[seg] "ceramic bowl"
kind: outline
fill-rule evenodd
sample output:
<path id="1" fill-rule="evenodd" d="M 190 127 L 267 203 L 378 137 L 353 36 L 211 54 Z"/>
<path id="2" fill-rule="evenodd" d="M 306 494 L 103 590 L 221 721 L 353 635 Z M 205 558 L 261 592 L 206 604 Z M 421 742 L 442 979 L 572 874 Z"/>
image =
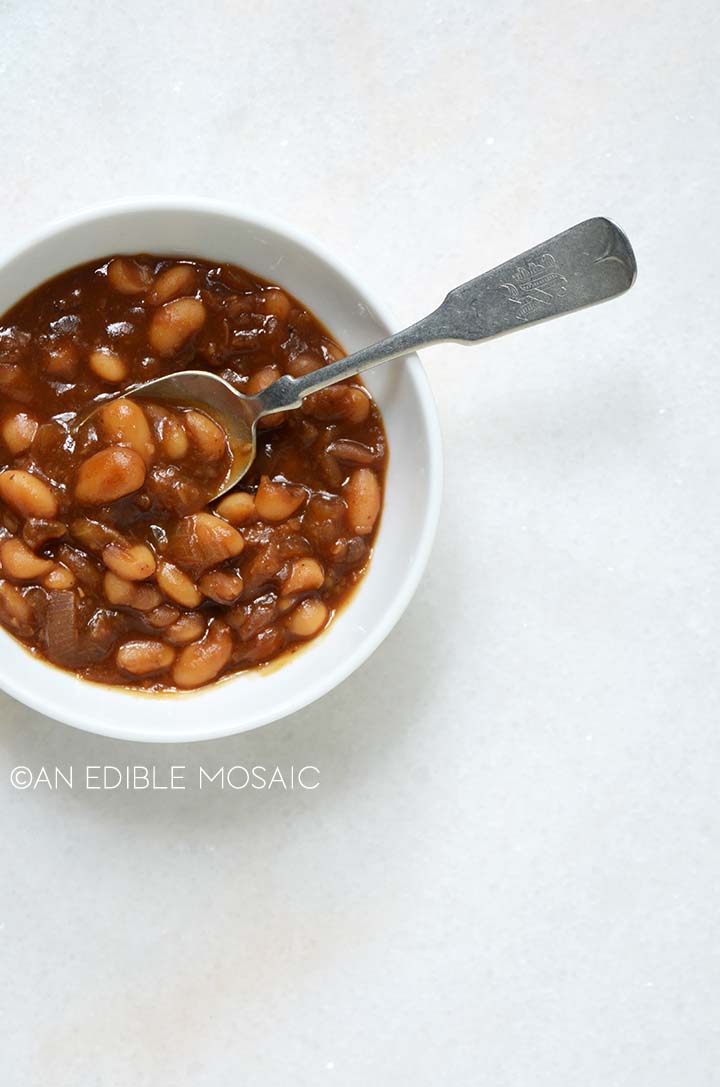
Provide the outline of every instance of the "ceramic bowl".
<path id="1" fill-rule="evenodd" d="M 413 356 L 373 369 L 365 378 L 384 415 L 390 453 L 383 514 L 371 563 L 356 592 L 326 631 L 281 665 L 235 675 L 195 692 L 179 694 L 143 694 L 87 682 L 33 657 L 0 627 L 0 686 L 14 698 L 55 719 L 91 732 L 138 741 L 187 741 L 208 739 L 251 729 L 287 715 L 315 701 L 350 675 L 381 643 L 404 611 L 423 573 L 429 555 L 439 513 L 442 467 L 438 422 L 428 383 L 418 358 Z M 38 284 L 74 265 L 110 254 L 144 252 L 197 257 L 238 264 L 285 287 L 311 308 L 349 352 L 389 334 L 395 327 L 382 302 L 321 247 L 289 226 L 209 201 L 187 198 L 141 200 L 88 211 L 53 225 L 0 262 L 0 314 Z"/>

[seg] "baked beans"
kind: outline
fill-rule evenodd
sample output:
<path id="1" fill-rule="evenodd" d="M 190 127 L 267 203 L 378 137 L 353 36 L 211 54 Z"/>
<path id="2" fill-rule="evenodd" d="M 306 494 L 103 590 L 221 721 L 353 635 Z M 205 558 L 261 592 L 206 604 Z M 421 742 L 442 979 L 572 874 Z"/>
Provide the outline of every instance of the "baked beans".
<path id="1" fill-rule="evenodd" d="M 313 639 L 331 622 L 368 565 L 381 511 L 387 450 L 381 414 L 361 380 L 354 379 L 310 395 L 298 411 L 277 413 L 261 421 L 256 462 L 239 485 L 215 503 L 207 499 L 220 489 L 231 464 L 227 438 L 219 424 L 200 409 L 169 405 L 126 395 L 137 384 L 184 369 L 212 369 L 245 393 L 255 394 L 283 375 L 305 375 L 342 356 L 343 351 L 313 314 L 288 292 L 236 266 L 186 258 L 121 255 L 73 268 L 35 289 L 0 320 L 0 623 L 33 652 L 90 680 L 151 690 L 185 690 L 211 683 L 226 674 L 259 666 Z"/>

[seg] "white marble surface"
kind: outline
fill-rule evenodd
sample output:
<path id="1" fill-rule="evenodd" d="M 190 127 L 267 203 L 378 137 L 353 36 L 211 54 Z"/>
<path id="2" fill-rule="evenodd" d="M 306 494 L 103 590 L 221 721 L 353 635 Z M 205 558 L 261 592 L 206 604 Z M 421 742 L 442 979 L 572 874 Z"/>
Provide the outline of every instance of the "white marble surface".
<path id="1" fill-rule="evenodd" d="M 708 0 L 481 5 L 465 0 L 334 5 L 329 1 L 155 5 L 5 0 L 1 2 L 0 237 L 4 248 L 55 216 L 98 201 L 147 192 L 207 194 L 279 214 L 317 236 L 385 295 L 401 322 L 427 311 L 447 288 L 587 215 L 606 213 L 624 225 L 636 247 L 641 278 L 625 300 L 475 350 L 437 349 L 425 357 L 447 437 L 446 497 L 437 544 L 425 582 L 400 626 L 364 668 L 323 702 L 282 723 L 226 741 L 184 748 L 130 746 L 75 733 L 1 698 L 0 1058 L 6 1087 L 163 1087 L 311 1085 L 674 1087 L 718 1082 L 720 748 L 718 721 L 719 371 L 713 317 L 717 299 L 718 171 L 717 6 Z M 316 764 L 322 779 L 316 792 L 12 790 L 10 768 L 99 764 L 186 764 L 191 781 L 200 766 Z"/>

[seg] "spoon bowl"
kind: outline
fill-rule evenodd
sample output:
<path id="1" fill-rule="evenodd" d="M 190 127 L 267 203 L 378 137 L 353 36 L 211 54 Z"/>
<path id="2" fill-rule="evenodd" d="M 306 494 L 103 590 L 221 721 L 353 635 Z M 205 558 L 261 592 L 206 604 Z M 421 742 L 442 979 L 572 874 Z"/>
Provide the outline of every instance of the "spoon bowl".
<path id="1" fill-rule="evenodd" d="M 226 432 L 230 454 L 230 464 L 226 475 L 216 493 L 209 497 L 213 500 L 220 497 L 235 486 L 245 474 L 255 458 L 256 448 L 256 422 L 263 413 L 258 396 L 248 396 L 238 391 L 230 382 L 211 372 L 196 370 L 187 370 L 155 379 L 119 394 L 137 400 L 151 400 L 181 407 L 195 408 L 208 414 Z"/>

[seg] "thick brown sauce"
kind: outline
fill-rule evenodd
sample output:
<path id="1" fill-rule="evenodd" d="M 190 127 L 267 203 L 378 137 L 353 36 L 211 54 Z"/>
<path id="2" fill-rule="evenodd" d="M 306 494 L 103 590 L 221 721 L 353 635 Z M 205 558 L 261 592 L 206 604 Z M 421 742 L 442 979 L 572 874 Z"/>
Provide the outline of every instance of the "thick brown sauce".
<path id="1" fill-rule="evenodd" d="M 257 459 L 231 499 L 207 506 L 207 498 L 227 471 L 229 453 L 209 424 L 163 405 L 143 403 L 133 416 L 104 414 L 77 428 L 90 409 L 135 384 L 183 369 L 212 369 L 247 392 L 255 392 L 283 374 L 301 375 L 345 354 L 321 323 L 287 292 L 239 268 L 195 259 L 141 255 L 101 260 L 72 269 L 41 285 L 9 310 L 0 322 L 0 623 L 34 653 L 90 680 L 151 690 L 189 689 L 275 658 L 320 633 L 347 598 L 368 564 L 379 516 L 387 455 L 382 416 L 359 379 L 313 394 L 298 411 L 269 419 L 259 432 Z"/>

